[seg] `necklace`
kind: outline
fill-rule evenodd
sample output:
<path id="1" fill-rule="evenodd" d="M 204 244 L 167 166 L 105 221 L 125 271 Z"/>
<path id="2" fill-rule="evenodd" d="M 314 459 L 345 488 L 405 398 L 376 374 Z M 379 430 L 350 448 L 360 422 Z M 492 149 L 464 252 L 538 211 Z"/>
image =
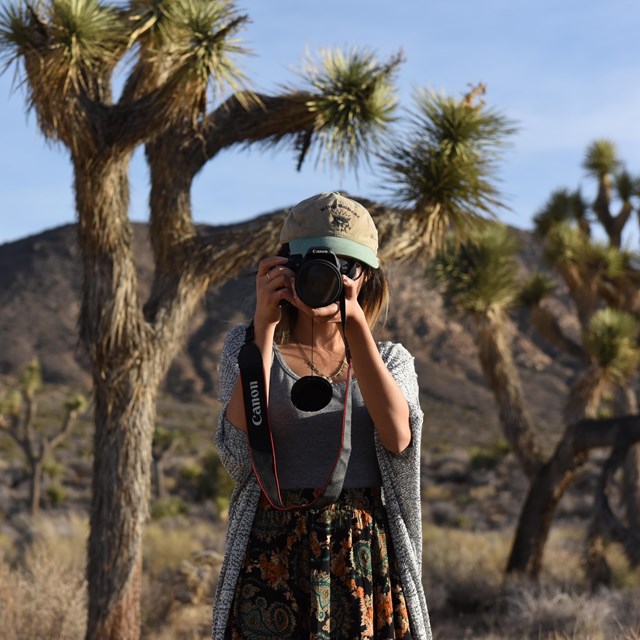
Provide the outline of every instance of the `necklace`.
<path id="1" fill-rule="evenodd" d="M 293 335 L 299 352 L 305 363 L 313 373 L 327 380 L 332 384 L 335 378 L 339 377 L 344 371 L 347 365 L 346 359 L 343 359 L 340 365 L 336 371 L 329 375 L 326 375 L 321 372 L 307 356 L 302 346 L 297 337 L 298 336 Z"/>

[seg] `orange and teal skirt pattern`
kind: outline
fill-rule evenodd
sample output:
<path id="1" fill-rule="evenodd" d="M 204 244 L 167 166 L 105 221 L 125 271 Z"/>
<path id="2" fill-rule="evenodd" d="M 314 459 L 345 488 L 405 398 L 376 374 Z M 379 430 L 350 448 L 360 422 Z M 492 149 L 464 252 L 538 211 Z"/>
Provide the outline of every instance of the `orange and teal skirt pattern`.
<path id="1" fill-rule="evenodd" d="M 279 511 L 271 507 L 263 494 L 255 517 L 224 640 L 411 640 L 411 635 L 408 615 L 379 488 L 362 489 L 345 489 L 337 502 L 324 508 L 289 511 Z M 298 504 L 309 501 L 312 491 L 285 491 L 285 504 Z"/>

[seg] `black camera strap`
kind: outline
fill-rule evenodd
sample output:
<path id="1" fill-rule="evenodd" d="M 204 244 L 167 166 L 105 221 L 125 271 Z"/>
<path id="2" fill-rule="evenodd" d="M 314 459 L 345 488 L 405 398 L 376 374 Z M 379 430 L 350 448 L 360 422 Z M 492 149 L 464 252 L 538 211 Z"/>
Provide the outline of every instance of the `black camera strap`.
<path id="1" fill-rule="evenodd" d="M 343 294 L 340 301 L 343 333 L 348 365 L 345 395 L 343 407 L 340 447 L 328 476 L 322 487 L 316 489 L 316 497 L 307 504 L 287 506 L 283 504 L 278 475 L 275 446 L 268 413 L 268 402 L 261 351 L 255 343 L 253 321 L 248 326 L 245 335 L 245 341 L 238 356 L 250 454 L 253 471 L 260 486 L 271 506 L 276 509 L 286 511 L 290 510 L 322 507 L 335 502 L 341 493 L 351 452 L 352 377 L 350 352 L 346 337 L 345 301 Z"/>

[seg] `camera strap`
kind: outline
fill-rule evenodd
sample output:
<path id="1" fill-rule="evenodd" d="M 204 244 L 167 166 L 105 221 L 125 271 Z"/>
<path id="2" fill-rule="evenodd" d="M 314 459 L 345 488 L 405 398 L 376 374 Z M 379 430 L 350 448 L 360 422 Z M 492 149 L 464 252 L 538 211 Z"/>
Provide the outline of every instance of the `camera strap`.
<path id="1" fill-rule="evenodd" d="M 284 506 L 279 483 L 275 446 L 268 413 L 268 400 L 266 392 L 262 354 L 255 342 L 253 320 L 245 331 L 245 341 L 239 352 L 238 359 L 246 420 L 248 441 L 253 471 L 262 490 L 273 508 L 283 511 L 321 507 L 334 503 L 341 493 L 351 452 L 352 381 L 350 352 L 346 337 L 345 301 L 343 295 L 340 300 L 343 334 L 348 364 L 346 386 L 342 416 L 340 446 L 328 476 L 322 487 L 316 489 L 316 497 L 307 504 L 288 506 Z"/>

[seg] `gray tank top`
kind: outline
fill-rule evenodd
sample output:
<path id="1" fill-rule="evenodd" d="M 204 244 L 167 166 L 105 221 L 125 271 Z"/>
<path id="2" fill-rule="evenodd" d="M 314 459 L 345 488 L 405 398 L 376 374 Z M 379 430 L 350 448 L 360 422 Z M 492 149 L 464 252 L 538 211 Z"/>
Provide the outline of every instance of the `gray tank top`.
<path id="1" fill-rule="evenodd" d="M 301 412 L 293 405 L 290 398 L 291 388 L 299 378 L 287 365 L 277 347 L 274 344 L 274 357 L 271 370 L 269 408 L 270 425 L 273 433 L 280 486 L 284 489 L 316 488 L 322 486 L 331 470 L 339 449 L 346 382 L 333 383 L 333 397 L 325 408 L 317 412 Z M 366 408 L 356 380 L 352 380 L 352 449 L 344 484 L 345 488 L 381 486 L 381 477 L 374 445 L 374 424 Z"/>

